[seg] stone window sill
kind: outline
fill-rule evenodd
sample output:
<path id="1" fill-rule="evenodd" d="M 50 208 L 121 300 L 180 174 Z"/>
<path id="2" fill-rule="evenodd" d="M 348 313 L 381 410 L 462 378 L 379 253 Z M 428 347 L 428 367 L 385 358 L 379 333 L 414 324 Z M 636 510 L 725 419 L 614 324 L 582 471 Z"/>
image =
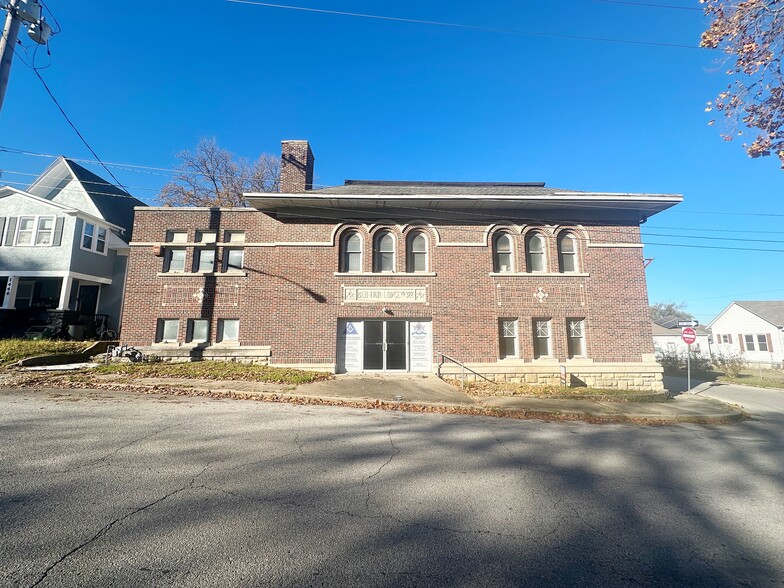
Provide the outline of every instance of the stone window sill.
<path id="1" fill-rule="evenodd" d="M 156 273 L 157 277 L 246 277 L 248 272 L 237 270 L 233 271 L 221 272 L 162 272 Z"/>

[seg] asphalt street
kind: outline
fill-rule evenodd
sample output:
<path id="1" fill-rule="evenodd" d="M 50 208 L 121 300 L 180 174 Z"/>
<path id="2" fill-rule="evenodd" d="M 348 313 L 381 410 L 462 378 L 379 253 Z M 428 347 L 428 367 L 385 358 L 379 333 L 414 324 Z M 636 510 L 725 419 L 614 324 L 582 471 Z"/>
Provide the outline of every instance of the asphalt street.
<path id="1" fill-rule="evenodd" d="M 781 585 L 784 581 L 784 426 L 784 392 L 721 386 L 698 391 L 740 404 L 757 416 L 752 420 L 732 425 L 645 426 L 529 421 L 97 391 L 0 390 L 0 586 L 586 586 L 740 586 Z"/>

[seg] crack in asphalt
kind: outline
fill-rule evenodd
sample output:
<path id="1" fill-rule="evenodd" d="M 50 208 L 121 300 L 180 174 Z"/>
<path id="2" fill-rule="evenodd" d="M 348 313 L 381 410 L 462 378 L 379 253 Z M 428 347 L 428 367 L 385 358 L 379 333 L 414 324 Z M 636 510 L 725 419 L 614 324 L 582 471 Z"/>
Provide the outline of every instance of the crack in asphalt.
<path id="1" fill-rule="evenodd" d="M 144 511 L 185 490 L 196 487 L 195 483 L 198 478 L 204 474 L 214 461 L 211 461 L 197 474 L 191 479 L 189 483 L 155 500 L 135 509 L 128 513 L 109 522 L 90 538 L 75 547 L 63 555 L 56 561 L 47 567 L 41 575 L 34 583 L 30 584 L 28 588 L 33 588 L 46 579 L 53 570 L 67 559 L 81 550 L 104 536 L 116 525 L 139 513 Z"/>
<path id="2" fill-rule="evenodd" d="M 393 451 L 392 455 L 382 464 L 379 467 L 374 473 L 362 479 L 360 487 L 364 488 L 366 494 L 365 503 L 365 510 L 369 510 L 370 493 L 369 483 L 371 479 L 379 475 L 384 468 L 389 465 L 396 456 L 400 454 L 400 450 L 396 446 L 392 438 L 392 423 L 388 430 L 388 439 Z"/>

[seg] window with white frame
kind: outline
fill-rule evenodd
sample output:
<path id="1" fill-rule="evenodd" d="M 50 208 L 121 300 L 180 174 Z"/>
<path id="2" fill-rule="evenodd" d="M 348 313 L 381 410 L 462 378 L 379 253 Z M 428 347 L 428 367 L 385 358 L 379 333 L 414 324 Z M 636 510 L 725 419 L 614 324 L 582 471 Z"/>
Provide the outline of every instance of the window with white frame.
<path id="1" fill-rule="evenodd" d="M 179 334 L 179 319 L 158 319 L 157 326 L 156 342 L 163 343 L 170 343 L 177 342 Z"/>
<path id="2" fill-rule="evenodd" d="M 164 263 L 164 273 L 181 273 L 185 271 L 185 262 L 186 250 L 183 248 L 167 248 Z"/>
<path id="3" fill-rule="evenodd" d="M 765 352 L 769 351 L 766 335 L 762 334 L 757 334 L 757 346 L 759 351 Z"/>
<path id="4" fill-rule="evenodd" d="M 394 236 L 388 231 L 381 231 L 374 237 L 373 266 L 373 272 L 393 272 L 395 269 L 395 243 Z"/>
<path id="5" fill-rule="evenodd" d="M 755 342 L 754 335 L 744 335 L 745 345 L 746 350 L 749 351 L 755 351 Z"/>
<path id="6" fill-rule="evenodd" d="M 244 249 L 224 249 L 224 272 L 226 272 L 242 270 L 244 265 Z"/>
<path id="7" fill-rule="evenodd" d="M 106 254 L 107 235 L 108 233 L 106 228 L 95 224 L 84 221 L 82 234 L 81 245 L 82 249 L 99 253 Z"/>
<path id="8" fill-rule="evenodd" d="M 723 334 L 718 336 L 718 343 L 723 344 L 731 344 L 732 342 L 731 335 L 725 334 Z"/>
<path id="9" fill-rule="evenodd" d="M 514 358 L 518 356 L 517 349 L 517 319 L 501 319 L 499 322 L 499 332 L 500 354 L 500 359 L 509 358 Z"/>
<path id="10" fill-rule="evenodd" d="M 538 233 L 533 233 L 526 238 L 526 252 L 527 268 L 528 272 L 546 272 L 545 253 L 545 244 L 544 237 Z"/>
<path id="11" fill-rule="evenodd" d="M 550 357 L 551 353 L 551 324 L 549 319 L 533 319 L 534 351 L 534 358 Z"/>
<path id="12" fill-rule="evenodd" d="M 16 239 L 16 245 L 24 246 L 33 244 L 33 241 L 35 229 L 35 217 L 19 217 Z"/>
<path id="13" fill-rule="evenodd" d="M 563 273 L 578 272 L 577 253 L 577 243 L 575 237 L 570 234 L 564 234 L 559 238 L 558 245 L 560 272 Z"/>
<path id="14" fill-rule="evenodd" d="M 188 323 L 187 342 L 202 343 L 209 341 L 209 319 L 189 319 Z"/>
<path id="15" fill-rule="evenodd" d="M 493 244 L 493 271 L 499 273 L 514 272 L 512 246 L 513 241 L 511 235 L 507 233 L 500 233 L 495 238 Z"/>
<path id="16" fill-rule="evenodd" d="M 236 342 L 239 338 L 239 319 L 218 319 L 218 333 L 217 342 Z"/>
<path id="17" fill-rule="evenodd" d="M 586 356 L 585 340 L 584 323 L 584 319 L 567 319 L 568 353 L 570 358 Z"/>
<path id="18" fill-rule="evenodd" d="M 52 245 L 54 232 L 54 217 L 40 217 L 38 220 L 35 244 L 39 246 L 47 246 Z"/>
<path id="19" fill-rule="evenodd" d="M 425 272 L 428 270 L 427 255 L 427 239 L 423 232 L 417 231 L 412 233 L 408 236 L 407 259 L 407 272 Z"/>
<path id="20" fill-rule="evenodd" d="M 344 235 L 341 242 L 340 261 L 340 272 L 362 272 L 362 237 L 355 231 L 350 231 Z"/>

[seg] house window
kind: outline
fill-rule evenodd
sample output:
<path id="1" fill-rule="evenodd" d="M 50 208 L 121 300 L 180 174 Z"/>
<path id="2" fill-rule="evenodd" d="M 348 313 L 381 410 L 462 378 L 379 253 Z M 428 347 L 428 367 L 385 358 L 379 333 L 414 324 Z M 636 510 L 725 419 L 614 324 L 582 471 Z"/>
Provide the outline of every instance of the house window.
<path id="1" fill-rule="evenodd" d="M 357 232 L 352 231 L 343 236 L 342 242 L 342 248 L 340 256 L 340 272 L 362 272 L 362 239 Z"/>
<path id="2" fill-rule="evenodd" d="M 583 357 L 586 355 L 585 348 L 584 325 L 584 319 L 567 319 L 568 343 L 568 352 L 570 358 L 579 357 Z"/>
<path id="3" fill-rule="evenodd" d="M 190 342 L 199 343 L 203 343 L 209 340 L 209 319 L 189 319 L 188 324 L 187 340 Z"/>
<path id="4" fill-rule="evenodd" d="M 373 272 L 394 272 L 395 248 L 394 237 L 389 231 L 382 231 L 376 235 L 374 241 Z"/>
<path id="5" fill-rule="evenodd" d="M 722 344 L 731 344 L 731 336 L 726 334 L 724 334 L 719 336 L 719 340 L 718 342 Z"/>
<path id="6" fill-rule="evenodd" d="M 186 231 L 182 231 L 168 230 L 166 236 L 166 241 L 173 243 L 184 243 L 188 241 L 188 235 Z"/>
<path id="7" fill-rule="evenodd" d="M 218 336 L 217 338 L 218 342 L 238 341 L 239 335 L 239 319 L 218 319 Z"/>
<path id="8" fill-rule="evenodd" d="M 548 357 L 551 355 L 550 334 L 551 332 L 549 319 L 534 319 L 533 322 L 534 348 L 534 358 Z"/>
<path id="9" fill-rule="evenodd" d="M 744 335 L 745 345 L 747 351 L 755 351 L 754 336 L 752 335 Z"/>
<path id="10" fill-rule="evenodd" d="M 766 335 L 762 334 L 758 334 L 757 337 L 758 350 L 766 352 L 769 351 L 767 342 Z"/>
<path id="11" fill-rule="evenodd" d="M 226 249 L 224 252 L 224 272 L 231 271 L 242 270 L 244 263 L 244 249 Z"/>
<path id="12" fill-rule="evenodd" d="M 517 319 L 500 319 L 499 323 L 500 359 L 517 357 Z"/>
<path id="13" fill-rule="evenodd" d="M 16 245 L 32 245 L 33 241 L 33 236 L 35 228 L 35 218 L 31 217 L 20 217 L 17 232 L 16 241 Z"/>
<path id="14" fill-rule="evenodd" d="M 576 240 L 574 236 L 570 234 L 565 234 L 559 238 L 559 256 L 560 272 L 562 273 L 577 272 L 577 251 Z"/>
<path id="15" fill-rule="evenodd" d="M 494 272 L 513 272 L 512 239 L 511 235 L 504 233 L 500 233 L 495 239 L 493 245 L 493 256 Z"/>
<path id="16" fill-rule="evenodd" d="M 185 256 L 186 250 L 178 248 L 170 248 L 167 249 L 164 267 L 164 272 L 171 273 L 181 273 L 185 271 Z"/>
<path id="17" fill-rule="evenodd" d="M 527 266 L 528 272 L 542 272 L 546 271 L 545 256 L 545 244 L 543 236 L 537 233 L 535 233 L 527 237 L 526 246 Z"/>
<path id="18" fill-rule="evenodd" d="M 98 227 L 97 231 L 96 240 L 96 251 L 100 253 L 105 253 L 106 247 L 107 229 L 102 227 Z"/>
<path id="19" fill-rule="evenodd" d="M 157 329 L 156 342 L 164 343 L 177 342 L 179 330 L 179 319 L 158 319 Z"/>
<path id="20" fill-rule="evenodd" d="M 214 231 L 196 231 L 196 242 L 201 243 L 216 243 L 217 239 L 217 233 Z"/>
<path id="21" fill-rule="evenodd" d="M 423 233 L 419 232 L 415 232 L 408 236 L 408 250 L 407 272 L 427 272 L 427 239 Z"/>
<path id="22" fill-rule="evenodd" d="M 47 246 L 51 245 L 53 241 L 54 225 L 54 217 L 42 217 L 38 219 L 38 223 L 35 244 L 41 246 Z"/>
<path id="23" fill-rule="evenodd" d="M 196 249 L 194 256 L 194 271 L 199 272 L 214 272 L 215 256 L 215 249 Z"/>
<path id="24" fill-rule="evenodd" d="M 245 231 L 232 231 L 226 230 L 224 236 L 224 241 L 228 243 L 245 243 Z"/>

